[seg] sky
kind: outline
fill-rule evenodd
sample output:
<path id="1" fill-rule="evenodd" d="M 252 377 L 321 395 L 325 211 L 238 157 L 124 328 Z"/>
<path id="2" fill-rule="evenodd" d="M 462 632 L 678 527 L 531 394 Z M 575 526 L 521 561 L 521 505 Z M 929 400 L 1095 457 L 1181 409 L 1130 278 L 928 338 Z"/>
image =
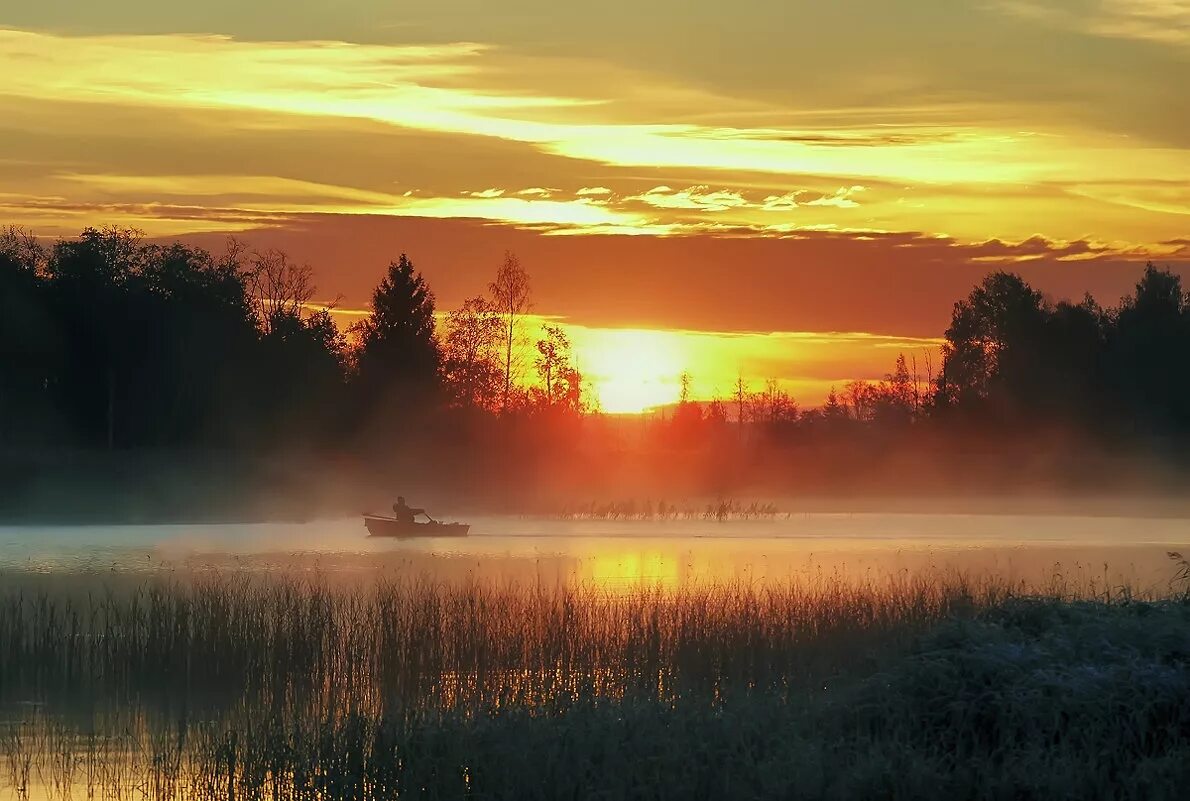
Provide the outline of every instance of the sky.
<path id="1" fill-rule="evenodd" d="M 777 379 L 811 405 L 834 385 L 888 373 L 898 348 L 935 349 L 954 302 L 991 269 L 1013 269 L 1056 298 L 1094 293 L 1107 304 L 1127 292 L 1148 258 L 1182 271 L 1190 261 L 1190 0 L 837 0 L 833 2 L 668 0 L 563 4 L 539 0 L 403 2 L 396 0 L 218 0 L 182 5 L 137 0 L 0 2 L 0 220 L 51 237 L 73 235 L 85 225 L 117 224 L 218 248 L 230 233 L 258 247 L 281 247 L 315 267 L 320 293 L 346 310 L 362 309 L 389 260 L 408 252 L 446 309 L 483 290 L 507 249 L 515 251 L 534 278 L 534 311 L 570 325 L 580 363 L 621 406 L 674 395 L 679 373 L 690 371 L 702 396 L 739 374 L 750 380 Z M 660 385 L 630 401 L 609 386 L 641 384 L 644 368 L 614 366 L 643 351 L 655 354 Z"/>

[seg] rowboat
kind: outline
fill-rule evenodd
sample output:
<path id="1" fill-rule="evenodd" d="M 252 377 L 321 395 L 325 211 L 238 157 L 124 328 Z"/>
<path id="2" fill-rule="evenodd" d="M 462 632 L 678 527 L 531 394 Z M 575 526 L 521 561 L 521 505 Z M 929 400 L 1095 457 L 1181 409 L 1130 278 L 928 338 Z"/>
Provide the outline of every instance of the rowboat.
<path id="1" fill-rule="evenodd" d="M 391 517 L 372 515 L 364 515 L 365 525 L 371 537 L 382 537 L 402 539 L 424 537 L 465 537 L 469 530 L 469 525 L 460 523 L 422 522 L 404 522 Z"/>

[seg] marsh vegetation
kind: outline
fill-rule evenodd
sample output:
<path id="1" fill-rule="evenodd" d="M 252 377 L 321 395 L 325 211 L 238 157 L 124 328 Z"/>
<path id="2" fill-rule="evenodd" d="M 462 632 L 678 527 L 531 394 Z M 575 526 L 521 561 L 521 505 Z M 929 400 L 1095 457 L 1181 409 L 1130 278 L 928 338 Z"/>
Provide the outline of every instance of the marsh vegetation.
<path id="1" fill-rule="evenodd" d="M 432 581 L 409 577 L 333 585 L 314 576 L 210 575 L 130 580 L 83 593 L 77 583 L 0 586 L 0 783 L 14 797 L 193 798 L 826 798 L 867 797 L 1058 798 L 1181 797 L 1190 758 L 1190 606 L 1177 578 L 1160 596 L 1055 577 L 1042 588 L 957 575 L 902 574 L 857 583 L 830 577 L 782 584 L 723 583 L 611 591 L 588 585 Z"/>
<path id="2" fill-rule="evenodd" d="M 545 511 L 545 517 L 559 520 L 650 521 L 685 521 L 702 520 L 731 521 L 770 520 L 789 515 L 772 502 L 751 501 L 747 503 L 736 499 L 720 497 L 708 502 L 700 502 L 687 500 L 675 501 L 630 498 L 618 500 L 563 504 Z"/>

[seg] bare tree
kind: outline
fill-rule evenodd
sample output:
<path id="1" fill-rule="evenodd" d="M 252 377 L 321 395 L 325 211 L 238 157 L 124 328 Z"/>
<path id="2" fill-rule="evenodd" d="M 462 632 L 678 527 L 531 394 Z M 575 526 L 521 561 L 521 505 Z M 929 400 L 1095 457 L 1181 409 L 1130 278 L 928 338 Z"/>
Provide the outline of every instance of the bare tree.
<path id="1" fill-rule="evenodd" d="M 740 426 L 742 432 L 742 424 L 746 421 L 746 405 L 748 394 L 745 384 L 741 376 L 737 376 L 737 381 L 735 385 L 734 398 L 737 411 L 736 421 Z"/>
<path id="2" fill-rule="evenodd" d="M 246 277 L 248 289 L 265 334 L 271 333 L 277 322 L 287 318 L 301 319 L 303 312 L 313 296 L 315 289 L 312 278 L 313 270 L 308 264 L 299 264 L 290 260 L 285 251 L 271 249 L 262 253 L 258 251 L 252 255 Z M 236 245 L 229 245 L 229 257 L 235 256 L 231 250 Z"/>
<path id="3" fill-rule="evenodd" d="M 15 226 L 10 226 L 0 231 L 0 258 L 5 260 L 31 274 L 39 273 L 43 268 L 47 254 L 45 250 L 31 231 Z"/>
<path id="4" fill-rule="evenodd" d="M 925 384 L 926 388 L 923 400 L 923 404 L 932 404 L 934 399 L 934 394 L 936 389 L 936 385 L 931 351 L 927 349 L 923 349 L 925 362 Z"/>
<path id="5" fill-rule="evenodd" d="M 922 403 L 921 382 L 917 364 L 916 353 L 912 357 L 912 408 L 915 416 L 921 411 Z"/>
<path id="6" fill-rule="evenodd" d="M 514 343 L 521 324 L 521 319 L 530 307 L 530 282 L 529 275 L 521 265 L 515 254 L 507 251 L 504 261 L 498 270 L 495 280 L 489 285 L 493 306 L 501 321 L 502 327 L 502 338 L 505 349 L 503 407 L 506 411 L 509 407 L 514 369 Z"/>
<path id="7" fill-rule="evenodd" d="M 748 415 L 753 423 L 763 423 L 773 428 L 795 422 L 798 415 L 798 408 L 795 399 L 787 392 L 781 389 L 778 380 L 771 378 L 766 380 L 763 389 L 748 395 L 744 404 L 748 407 Z"/>

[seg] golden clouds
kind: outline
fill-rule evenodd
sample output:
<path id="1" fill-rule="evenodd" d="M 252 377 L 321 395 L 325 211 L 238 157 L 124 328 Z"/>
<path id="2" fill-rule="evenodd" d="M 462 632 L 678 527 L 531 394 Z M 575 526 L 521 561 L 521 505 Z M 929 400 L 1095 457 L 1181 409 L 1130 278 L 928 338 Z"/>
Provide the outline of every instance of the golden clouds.
<path id="1" fill-rule="evenodd" d="M 980 191 L 1011 195 L 1028 186 L 1068 209 L 1118 201 L 1109 193 L 1066 193 L 1066 186 L 1122 181 L 1141 186 L 1160 180 L 1190 180 L 1186 153 L 1078 130 L 1030 132 L 991 123 L 979 126 L 943 120 L 944 106 L 930 112 L 931 123 L 881 123 L 853 111 L 822 117 L 815 128 L 770 124 L 790 117 L 790 109 L 707 96 L 653 80 L 634 85 L 629 106 L 603 84 L 575 84 L 565 96 L 548 70 L 528 72 L 514 55 L 480 45 L 392 46 L 321 42 L 245 42 L 221 36 L 166 35 L 69 37 L 10 30 L 0 32 L 0 64 L 11 77 L 2 92 L 29 102 L 83 104 L 92 107 L 99 125 L 110 107 L 151 108 L 162 114 L 217 112 L 223 125 L 277 137 L 327 123 L 349 132 L 367 124 L 446 138 L 461 150 L 477 139 L 494 139 L 521 146 L 523 154 L 555 159 L 561 172 L 581 161 L 602 172 L 612 186 L 576 184 L 559 200 L 552 182 L 520 188 L 494 184 L 479 190 L 411 185 L 331 187 L 302 175 L 310 170 L 296 154 L 287 176 L 227 175 L 222 190 L 211 182 L 151 175 L 89 184 L 126 203 L 158 202 L 161 196 L 227 197 L 227 208 L 270 212 L 311 211 L 477 217 L 505 223 L 671 234 L 685 230 L 713 230 L 725 223 L 775 233 L 828 228 L 948 232 L 968 239 L 994 232 L 1023 238 L 1039 231 L 1020 227 L 1010 214 L 980 220 L 978 231 L 959 213 L 911 200 L 915 189 L 934 195 Z M 639 171 L 703 173 L 702 183 L 639 185 Z M 1167 198 L 1156 204 L 1121 203 L 1120 221 L 1171 207 Z M 688 121 L 708 102 L 736 123 L 708 125 Z M 1047 235 L 1071 238 L 1087 233 L 1076 221 Z M 91 174 L 135 175 L 128 163 Z M 393 158 L 406 163 L 411 155 L 394 148 Z M 350 163 L 350 149 L 332 156 Z M 1037 224 L 1036 208 L 1022 216 Z M 652 113 L 641 95 L 656 99 Z"/>

